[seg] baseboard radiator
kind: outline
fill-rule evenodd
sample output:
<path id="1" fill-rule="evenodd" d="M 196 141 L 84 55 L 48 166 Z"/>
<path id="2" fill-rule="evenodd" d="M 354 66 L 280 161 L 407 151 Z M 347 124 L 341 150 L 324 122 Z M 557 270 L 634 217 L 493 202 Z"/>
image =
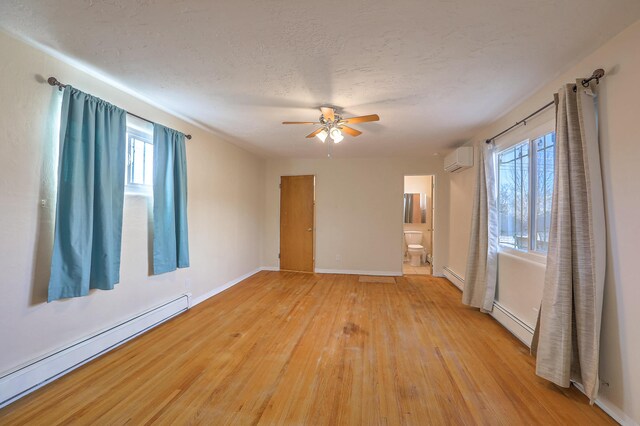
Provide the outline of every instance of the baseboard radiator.
<path id="1" fill-rule="evenodd" d="M 494 301 L 493 308 L 492 317 L 528 347 L 530 348 L 534 333 L 534 329 L 519 318 L 508 309 L 497 301 Z M 621 425 L 630 425 L 635 424 L 626 413 L 622 412 L 618 407 L 601 397 L 594 402 Z M 462 291 L 464 287 L 464 279 L 447 265 L 443 269 L 445 277 L 454 285 Z M 584 393 L 583 387 L 579 383 L 572 382 L 578 390 Z"/>
<path id="2" fill-rule="evenodd" d="M 520 319 L 507 308 L 499 303 L 498 301 L 494 301 L 493 308 L 492 317 L 526 345 L 530 347 L 534 331 L 531 327 Z M 449 281 L 462 291 L 464 287 L 464 279 L 459 274 L 446 265 L 443 269 L 444 275 Z"/>
<path id="3" fill-rule="evenodd" d="M 191 294 L 185 294 L 177 298 L 140 314 L 114 326 L 72 344 L 51 354 L 46 355 L 1 376 L 0 377 L 0 408 L 5 406 L 86 363 L 189 309 L 191 298 Z"/>
<path id="4" fill-rule="evenodd" d="M 464 287 L 464 279 L 457 273 L 454 270 L 447 266 L 446 265 L 443 269 L 443 275 L 453 284 L 459 289 L 462 291 Z"/>

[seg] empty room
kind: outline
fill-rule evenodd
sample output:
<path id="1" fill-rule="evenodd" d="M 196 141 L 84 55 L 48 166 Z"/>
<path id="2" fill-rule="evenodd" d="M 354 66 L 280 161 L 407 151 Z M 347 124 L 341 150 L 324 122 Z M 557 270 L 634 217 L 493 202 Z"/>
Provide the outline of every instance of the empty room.
<path id="1" fill-rule="evenodd" d="M 640 8 L 638 0 L 344 1 L 237 1 L 5 0 L 0 7 L 0 425 L 611 425 L 640 426 L 640 289 L 634 265 L 640 231 L 640 140 L 633 124 L 640 122 Z"/>

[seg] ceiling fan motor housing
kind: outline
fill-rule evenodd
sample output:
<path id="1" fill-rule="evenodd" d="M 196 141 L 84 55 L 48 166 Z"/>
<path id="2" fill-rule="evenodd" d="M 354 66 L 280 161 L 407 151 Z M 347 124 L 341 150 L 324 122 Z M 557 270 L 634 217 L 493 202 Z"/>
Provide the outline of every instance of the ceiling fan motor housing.
<path id="1" fill-rule="evenodd" d="M 328 120 L 324 115 L 325 114 L 321 114 L 319 121 L 324 125 L 330 125 L 334 124 L 335 125 L 339 123 L 342 119 L 342 118 L 339 114 L 335 114 L 334 116 L 334 120 L 332 121 Z"/>

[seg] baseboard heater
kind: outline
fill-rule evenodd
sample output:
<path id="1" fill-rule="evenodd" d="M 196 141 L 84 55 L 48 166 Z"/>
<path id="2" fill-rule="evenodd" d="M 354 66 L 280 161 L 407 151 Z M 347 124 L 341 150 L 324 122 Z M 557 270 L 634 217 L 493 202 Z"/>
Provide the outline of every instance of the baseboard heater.
<path id="1" fill-rule="evenodd" d="M 446 266 L 443 269 L 443 274 L 448 280 L 462 291 L 464 287 L 464 279 L 452 269 L 450 267 Z"/>
<path id="2" fill-rule="evenodd" d="M 185 294 L 177 298 L 142 313 L 121 323 L 72 344 L 62 349 L 34 360 L 27 364 L 0 376 L 0 408 L 5 406 L 86 363 L 185 311 L 189 309 L 191 294 Z"/>

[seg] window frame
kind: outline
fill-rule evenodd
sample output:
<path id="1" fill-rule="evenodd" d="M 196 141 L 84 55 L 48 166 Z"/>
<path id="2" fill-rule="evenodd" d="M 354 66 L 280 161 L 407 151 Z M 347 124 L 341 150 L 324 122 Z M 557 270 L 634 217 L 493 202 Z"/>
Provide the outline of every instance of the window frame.
<path id="1" fill-rule="evenodd" d="M 537 176 L 536 171 L 537 157 L 534 143 L 538 138 L 543 138 L 548 134 L 556 131 L 555 126 L 555 117 L 553 113 L 553 107 L 538 116 L 537 120 L 531 120 L 532 124 L 526 125 L 499 139 L 496 143 L 495 156 L 497 193 L 499 198 L 499 190 L 500 186 L 498 164 L 499 166 L 499 156 L 504 152 L 518 145 L 527 142 L 529 149 L 529 184 L 528 188 L 529 192 L 528 231 L 529 236 L 526 250 L 519 249 L 501 244 L 499 240 L 497 241 L 498 252 L 502 252 L 539 263 L 546 264 L 547 253 L 539 250 L 535 250 L 535 239 L 531 237 L 532 226 L 535 227 L 536 186 Z"/>
<path id="2" fill-rule="evenodd" d="M 126 155 L 125 178 L 125 194 L 142 195 L 152 195 L 153 189 L 153 182 L 150 184 L 142 184 L 131 182 L 133 171 L 132 151 L 132 146 L 131 142 L 134 138 L 146 144 L 152 145 L 151 146 L 154 151 L 153 134 L 139 129 L 138 128 L 127 123 L 126 134 Z"/>
<path id="3" fill-rule="evenodd" d="M 536 204 L 538 192 L 538 159 L 536 141 L 540 139 L 544 141 L 546 140 L 546 136 L 552 133 L 554 134 L 554 139 L 553 146 L 554 154 L 553 158 L 554 164 L 554 187 L 555 185 L 555 146 L 556 140 L 555 129 L 550 132 L 545 132 L 540 135 L 535 137 L 530 140 L 530 157 L 532 155 L 529 190 L 533 198 L 530 198 L 530 202 L 533 201 L 530 210 L 529 223 L 533 225 L 533 238 L 529 239 L 529 251 L 546 257 L 548 251 L 543 251 L 536 249 L 537 235 L 538 231 L 536 214 L 537 204 Z M 547 147 L 542 149 L 545 150 L 549 148 Z"/>
<path id="4" fill-rule="evenodd" d="M 526 251 L 518 248 L 507 245 L 503 245 L 498 239 L 498 246 L 504 248 L 520 252 L 530 252 L 531 243 L 530 232 L 529 232 L 531 224 L 531 199 L 532 189 L 531 176 L 532 170 L 531 143 L 530 139 L 526 139 L 505 148 L 496 153 L 496 163 L 498 167 L 496 179 L 498 191 L 497 192 L 499 202 L 500 192 L 500 172 L 499 167 L 500 163 L 499 159 L 501 155 L 510 150 L 515 149 L 520 146 L 527 146 L 528 164 L 527 170 L 528 176 L 528 193 L 527 232 L 527 236 L 528 242 Z M 515 157 L 513 161 L 518 160 Z M 500 219 L 498 222 L 500 226 Z M 500 232 L 498 236 L 500 239 Z M 498 215 L 499 219 L 500 215 Z"/>

